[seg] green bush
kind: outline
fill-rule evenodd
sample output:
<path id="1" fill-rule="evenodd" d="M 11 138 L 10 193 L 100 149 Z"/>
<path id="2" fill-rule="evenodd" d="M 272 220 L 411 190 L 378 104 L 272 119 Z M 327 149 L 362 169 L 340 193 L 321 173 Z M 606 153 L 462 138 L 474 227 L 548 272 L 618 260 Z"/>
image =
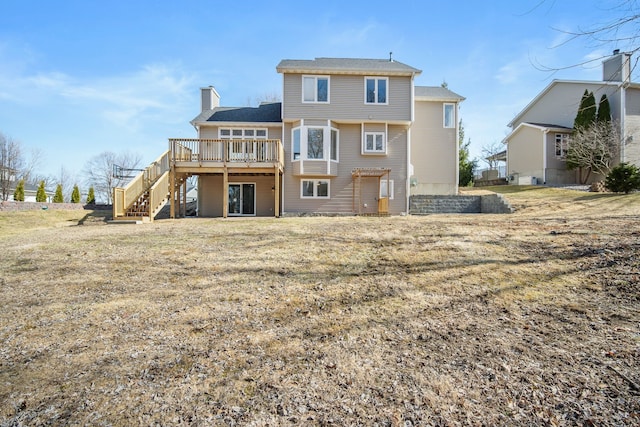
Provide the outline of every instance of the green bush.
<path id="1" fill-rule="evenodd" d="M 71 195 L 71 203 L 79 203 L 81 198 L 80 192 L 78 186 L 76 185 L 75 184 Z"/>
<path id="2" fill-rule="evenodd" d="M 19 201 L 23 202 L 25 198 L 24 187 L 24 179 L 21 179 L 15 189 L 13 197 L 14 201 Z"/>
<path id="3" fill-rule="evenodd" d="M 634 164 L 622 163 L 612 168 L 607 176 L 605 182 L 606 187 L 613 192 L 623 192 L 627 194 L 635 190 L 640 190 L 640 170 Z"/>
<path id="4" fill-rule="evenodd" d="M 93 186 L 90 186 L 88 192 L 86 202 L 86 204 L 95 204 L 95 194 Z"/>
<path id="5" fill-rule="evenodd" d="M 56 190 L 53 200 L 53 203 L 64 203 L 64 199 L 62 191 L 62 185 L 60 184 L 58 184 Z"/>
<path id="6" fill-rule="evenodd" d="M 41 181 L 36 194 L 36 202 L 47 202 L 47 195 L 45 189 L 45 182 Z"/>

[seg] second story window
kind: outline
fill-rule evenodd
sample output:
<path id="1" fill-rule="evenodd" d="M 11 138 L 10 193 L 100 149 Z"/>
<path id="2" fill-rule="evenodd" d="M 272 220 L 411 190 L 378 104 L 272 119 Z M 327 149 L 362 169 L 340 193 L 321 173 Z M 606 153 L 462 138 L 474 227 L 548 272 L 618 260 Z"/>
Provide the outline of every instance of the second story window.
<path id="1" fill-rule="evenodd" d="M 455 126 L 455 104 L 449 103 L 445 103 L 443 106 L 443 124 L 444 128 L 454 128 Z"/>
<path id="2" fill-rule="evenodd" d="M 388 78 L 376 77 L 365 77 L 365 104 L 388 104 Z"/>
<path id="3" fill-rule="evenodd" d="M 568 145 L 568 134 L 555 134 L 555 152 L 556 158 L 561 159 L 565 159 L 566 157 Z"/>
<path id="4" fill-rule="evenodd" d="M 329 103 L 329 76 L 303 76 L 302 81 L 303 81 L 302 88 L 302 101 L 305 103 Z"/>

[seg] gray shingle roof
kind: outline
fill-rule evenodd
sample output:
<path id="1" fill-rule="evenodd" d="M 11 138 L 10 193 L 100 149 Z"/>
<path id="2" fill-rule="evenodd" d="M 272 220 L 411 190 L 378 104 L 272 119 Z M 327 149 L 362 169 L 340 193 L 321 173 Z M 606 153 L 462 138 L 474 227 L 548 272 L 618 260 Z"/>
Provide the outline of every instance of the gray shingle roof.
<path id="1" fill-rule="evenodd" d="M 206 110 L 202 112 L 190 122 L 193 124 L 205 122 L 241 122 L 264 123 L 277 123 L 281 122 L 281 102 L 275 103 L 264 103 L 256 107 L 217 107 L 212 110 Z"/>
<path id="2" fill-rule="evenodd" d="M 420 74 L 421 70 L 415 68 L 394 60 L 382 59 L 337 58 L 316 58 L 313 60 L 298 60 L 284 59 L 277 65 L 276 70 L 280 73 L 288 72 L 299 73 L 312 73 L 323 72 L 335 74 L 350 74 L 367 73 L 389 75 L 405 75 Z"/>
<path id="3" fill-rule="evenodd" d="M 464 97 L 446 88 L 439 86 L 415 86 L 415 97 L 434 99 L 432 100 L 444 100 L 461 101 L 465 99 Z"/>

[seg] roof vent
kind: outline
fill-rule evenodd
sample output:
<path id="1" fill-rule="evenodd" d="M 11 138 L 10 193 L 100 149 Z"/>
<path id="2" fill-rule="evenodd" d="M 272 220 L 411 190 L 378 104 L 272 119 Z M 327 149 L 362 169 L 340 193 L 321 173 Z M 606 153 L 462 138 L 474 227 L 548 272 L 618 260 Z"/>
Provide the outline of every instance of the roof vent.
<path id="1" fill-rule="evenodd" d="M 617 49 L 613 50 L 613 55 L 616 55 L 620 53 L 620 49 Z"/>
<path id="2" fill-rule="evenodd" d="M 392 56 L 393 52 L 389 52 L 389 62 L 393 62 Z"/>

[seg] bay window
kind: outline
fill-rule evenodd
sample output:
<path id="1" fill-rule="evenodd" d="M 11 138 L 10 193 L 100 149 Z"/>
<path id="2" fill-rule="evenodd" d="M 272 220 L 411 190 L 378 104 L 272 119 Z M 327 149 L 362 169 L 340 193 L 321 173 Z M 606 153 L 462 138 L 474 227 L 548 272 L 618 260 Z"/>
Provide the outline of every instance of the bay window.
<path id="1" fill-rule="evenodd" d="M 338 161 L 339 139 L 338 130 L 327 126 L 303 126 L 292 129 L 292 143 L 291 148 L 293 161 L 300 160 L 325 160 Z"/>

